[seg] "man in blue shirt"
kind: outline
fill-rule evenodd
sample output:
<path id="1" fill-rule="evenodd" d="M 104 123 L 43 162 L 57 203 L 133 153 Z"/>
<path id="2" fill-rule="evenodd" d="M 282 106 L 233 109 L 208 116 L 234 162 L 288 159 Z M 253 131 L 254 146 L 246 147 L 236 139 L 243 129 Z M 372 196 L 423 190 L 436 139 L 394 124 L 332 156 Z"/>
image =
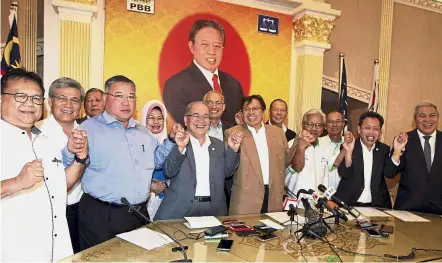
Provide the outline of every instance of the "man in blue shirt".
<path id="1" fill-rule="evenodd" d="M 135 214 L 128 212 L 128 207 L 122 204 L 120 200 L 123 196 L 132 204 L 139 208 L 140 212 L 148 216 L 146 204 L 149 194 L 153 170 L 162 166 L 168 154 L 175 144 L 173 139 L 177 130 L 182 128 L 178 124 L 174 126 L 168 138 L 161 145 L 148 132 L 146 128 L 132 118 L 136 108 L 136 89 L 133 81 L 124 76 L 118 75 L 107 80 L 105 84 L 105 112 L 83 122 L 79 128 L 87 131 L 90 158 L 81 181 L 84 193 L 79 204 L 79 224 L 80 248 L 83 250 L 103 242 L 112 238 L 117 234 L 135 229 L 146 223 Z M 63 160 L 65 165 L 69 165 L 76 159 L 75 154 L 78 146 L 74 139 L 68 141 L 67 147 L 63 148 Z"/>

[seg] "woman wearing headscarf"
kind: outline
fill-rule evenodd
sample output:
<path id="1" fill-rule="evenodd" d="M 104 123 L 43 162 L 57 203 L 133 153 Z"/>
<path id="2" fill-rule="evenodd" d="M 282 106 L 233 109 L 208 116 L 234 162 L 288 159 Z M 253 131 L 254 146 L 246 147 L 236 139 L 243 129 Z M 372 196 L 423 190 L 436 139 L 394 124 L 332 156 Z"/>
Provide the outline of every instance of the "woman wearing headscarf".
<path id="1" fill-rule="evenodd" d="M 163 142 L 167 137 L 167 130 L 165 126 L 167 116 L 167 112 L 165 106 L 160 101 L 156 100 L 152 100 L 147 102 L 143 108 L 142 117 L 142 124 L 146 127 L 153 137 L 157 139 L 159 143 L 163 143 Z M 160 205 L 164 195 L 164 192 L 167 187 L 168 182 L 167 182 L 162 169 L 158 169 L 160 170 L 155 170 L 152 177 L 151 192 L 147 206 L 147 208 L 150 218 L 153 219 Z"/>

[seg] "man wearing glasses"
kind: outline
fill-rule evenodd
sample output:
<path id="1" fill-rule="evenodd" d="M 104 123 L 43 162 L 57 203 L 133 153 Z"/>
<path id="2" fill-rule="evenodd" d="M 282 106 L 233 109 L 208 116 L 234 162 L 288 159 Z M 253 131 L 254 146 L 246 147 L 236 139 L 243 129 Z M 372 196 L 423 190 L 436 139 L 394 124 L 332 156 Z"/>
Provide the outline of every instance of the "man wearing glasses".
<path id="1" fill-rule="evenodd" d="M 378 141 L 382 133 L 382 129 L 384 122 L 383 117 L 375 112 L 366 112 L 360 115 L 358 126 L 358 132 L 360 138 L 349 143 L 344 142 L 342 151 L 345 151 L 345 160 L 339 165 L 338 170 L 341 180 L 337 189 L 336 196 L 349 205 L 356 206 L 371 206 L 376 207 L 391 208 L 391 198 L 384 177 L 393 177 L 398 168 L 392 163 L 390 155 L 390 147 L 387 145 Z"/>
<path id="2" fill-rule="evenodd" d="M 85 95 L 83 88 L 80 83 L 73 79 L 65 77 L 63 77 L 54 81 L 49 88 L 49 98 L 48 102 L 51 109 L 51 113 L 46 119 L 41 122 L 40 127 L 41 131 L 52 139 L 59 150 L 59 153 L 55 161 L 60 163 L 62 166 L 62 160 L 61 151 L 67 144 L 69 135 L 72 130 L 77 128 L 78 124 L 76 120 L 80 114 L 81 105 Z M 78 225 L 78 203 L 83 193 L 81 188 L 80 180 L 68 194 L 67 201 L 66 215 L 68 223 L 74 253 L 78 253 L 80 250 L 79 246 Z"/>
<path id="3" fill-rule="evenodd" d="M 286 176 L 286 186 L 295 194 L 301 189 L 309 190 L 310 189 L 316 190 L 318 185 L 322 183 L 323 178 L 326 171 L 326 163 L 327 159 L 323 147 L 318 143 L 318 139 L 322 134 L 324 129 L 326 117 L 322 111 L 317 109 L 308 110 L 303 116 L 302 121 L 302 130 L 298 138 L 298 142 L 296 152 L 291 164 L 291 167 L 296 173 Z"/>
<path id="4" fill-rule="evenodd" d="M 203 99 L 204 103 L 208 106 L 209 110 L 209 115 L 210 125 L 208 133 L 209 136 L 214 137 L 224 142 L 224 138 L 223 134 L 225 130 L 232 126 L 221 119 L 225 110 L 226 106 L 224 102 L 224 95 L 220 92 L 214 90 L 207 92 Z"/>
<path id="5" fill-rule="evenodd" d="M 235 114 L 241 109 L 241 100 L 244 95 L 240 82 L 230 75 L 217 69 L 222 61 L 223 51 L 226 41 L 224 27 L 213 20 L 196 20 L 190 31 L 188 45 L 194 59 L 190 66 L 168 79 L 165 83 L 163 95 L 163 100 L 169 112 L 175 121 L 183 124 L 185 108 L 189 103 L 202 100 L 204 95 L 209 91 L 214 90 L 222 93 L 225 98 L 225 111 L 221 119 L 231 125 L 235 124 Z"/>
<path id="6" fill-rule="evenodd" d="M 60 153 L 60 149 L 52 138 L 33 125 L 41 118 L 43 109 L 44 93 L 43 83 L 39 76 L 24 69 L 13 69 L 4 75 L 1 80 L 1 106 L 2 116 L 0 121 L 1 137 L 1 199 L 0 203 L 1 215 L 1 252 L 0 261 L 5 262 L 13 261 L 30 262 L 40 261 L 45 262 L 58 261 L 73 254 L 66 217 L 66 203 L 67 193 L 79 179 L 84 168 L 84 164 L 79 161 L 73 161 L 70 166 L 65 168 L 58 160 Z M 77 156 L 78 160 L 86 159 L 88 154 L 87 143 L 84 130 L 77 135 Z M 75 136 L 69 131 L 70 137 Z"/>
<path id="7" fill-rule="evenodd" d="M 147 216 L 146 202 L 150 193 L 152 175 L 155 168 L 161 168 L 168 154 L 175 144 L 172 142 L 178 125 L 173 128 L 169 137 L 163 144 L 158 144 L 157 140 L 148 132 L 146 128 L 132 118 L 136 108 L 136 88 L 133 81 L 124 76 L 118 75 L 108 79 L 105 83 L 105 111 L 101 114 L 82 123 L 79 128 L 87 131 L 90 150 L 90 162 L 86 168 L 81 182 L 84 193 L 79 202 L 79 222 L 80 248 L 83 250 L 112 238 L 117 234 L 135 229 L 145 224 L 143 220 L 129 212 L 129 207 L 121 203 L 121 198 L 125 197 L 129 203 L 139 208 L 141 212 Z M 63 150 L 63 161 L 67 165 L 74 161 L 76 149 L 75 140 L 69 140 L 67 146 Z"/>
<path id="8" fill-rule="evenodd" d="M 164 171 L 166 177 L 171 180 L 169 189 L 165 193 L 164 198 L 155 217 L 155 220 L 166 219 L 181 219 L 186 216 L 222 216 L 227 215 L 227 209 L 224 190 L 225 178 L 233 174 L 239 162 L 239 154 L 237 153 L 243 137 L 241 132 L 237 132 L 227 139 L 227 148 L 223 142 L 207 134 L 210 124 L 208 107 L 204 102 L 200 101 L 191 103 L 187 106 L 184 119 L 187 128 L 187 132 L 182 129 L 177 133 L 176 138 L 177 148 L 175 146 L 165 162 Z"/>
<path id="9" fill-rule="evenodd" d="M 234 176 L 230 206 L 230 215 L 243 214 L 252 214 L 282 211 L 281 200 L 284 193 L 284 186 L 285 170 L 292 160 L 294 150 L 296 146 L 296 141 L 291 149 L 289 148 L 283 130 L 277 127 L 263 123 L 263 115 L 266 109 L 266 105 L 263 99 L 260 95 L 253 95 L 243 98 L 242 107 L 242 112 L 244 116 L 245 125 L 237 125 L 226 131 L 226 136 L 229 136 L 239 130 L 245 135 L 241 145 L 240 158 L 240 164 Z"/>

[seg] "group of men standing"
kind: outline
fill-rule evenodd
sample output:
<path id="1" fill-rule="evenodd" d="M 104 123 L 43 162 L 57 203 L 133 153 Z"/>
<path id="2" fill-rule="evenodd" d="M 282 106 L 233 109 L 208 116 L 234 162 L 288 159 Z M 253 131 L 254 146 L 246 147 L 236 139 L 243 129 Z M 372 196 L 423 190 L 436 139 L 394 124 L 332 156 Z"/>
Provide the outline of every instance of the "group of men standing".
<path id="1" fill-rule="evenodd" d="M 164 92 L 164 99 L 168 111 L 176 122 L 165 140 L 160 144 L 146 128 L 132 118 L 136 108 L 136 84 L 128 78 L 120 75 L 109 78 L 105 83 L 103 91 L 92 89 L 85 93 L 78 81 L 67 78 L 56 79 L 49 87 L 49 102 L 52 114 L 37 127 L 36 123 L 41 118 L 44 98 L 44 89 L 41 79 L 35 74 L 22 69 L 12 70 L 1 79 L 2 179 L 1 191 L 2 227 L 2 260 L 39 261 L 59 260 L 76 252 L 104 242 L 117 234 L 137 228 L 147 223 L 137 215 L 129 212 L 128 206 L 121 201 L 123 197 L 145 215 L 149 216 L 146 205 L 151 191 L 152 174 L 155 169 L 163 169 L 165 177 L 170 181 L 165 188 L 164 197 L 153 219 L 178 219 L 191 216 L 263 213 L 281 211 L 281 200 L 286 186 L 293 192 L 303 189 L 315 189 L 321 183 L 337 189 L 337 195 L 351 205 L 390 207 L 391 203 L 384 177 L 392 177 L 401 172 L 398 196 L 394 206 L 401 209 L 442 214 L 442 195 L 438 188 L 442 187 L 442 135 L 437 129 L 439 114 L 436 106 L 429 103 L 417 105 L 415 111 L 416 129 L 406 134 L 401 132 L 394 140 L 393 149 L 378 141 L 384 120 L 378 113 L 368 112 L 361 115 L 358 126 L 359 139 L 355 139 L 350 132 L 342 132 L 345 123 L 342 114 L 333 111 L 326 116 L 321 110 L 310 110 L 304 114 L 298 136 L 284 125 L 287 115 L 287 103 L 279 98 L 270 104 L 268 125 L 263 123 L 267 107 L 261 95 L 244 96 L 239 82 L 229 75 L 218 70 L 225 41 L 224 28 L 212 20 L 197 20 L 189 35 L 189 48 L 195 58 L 190 66 L 167 81 Z M 83 101 L 88 116 L 77 120 Z M 325 128 L 329 135 L 321 137 Z"/>

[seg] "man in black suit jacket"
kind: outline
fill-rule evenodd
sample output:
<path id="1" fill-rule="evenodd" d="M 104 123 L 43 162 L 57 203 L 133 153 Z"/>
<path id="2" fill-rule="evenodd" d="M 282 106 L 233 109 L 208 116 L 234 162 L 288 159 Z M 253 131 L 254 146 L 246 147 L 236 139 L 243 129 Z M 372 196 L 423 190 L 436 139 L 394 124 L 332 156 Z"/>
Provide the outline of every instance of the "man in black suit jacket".
<path id="1" fill-rule="evenodd" d="M 166 81 L 163 94 L 163 100 L 168 111 L 175 121 L 184 125 L 183 120 L 185 108 L 190 102 L 201 101 L 206 93 L 211 90 L 216 90 L 222 92 L 225 98 L 225 104 L 226 108 L 222 118 L 226 122 L 232 126 L 235 124 L 235 115 L 241 108 L 241 101 L 244 95 L 240 82 L 228 74 L 217 69 L 222 59 L 223 50 L 225 43 L 225 36 L 224 27 L 213 20 L 197 20 L 190 31 L 188 45 L 194 57 L 193 61 L 189 66 Z"/>
<path id="2" fill-rule="evenodd" d="M 345 151 L 345 161 L 340 164 L 338 168 L 338 173 L 342 178 L 337 189 L 336 196 L 349 205 L 362 206 L 367 206 L 391 208 L 391 201 L 389 193 L 384 177 L 385 176 L 391 177 L 395 171 L 396 167 L 392 164 L 390 156 L 390 147 L 387 145 L 378 141 L 384 121 L 382 116 L 374 112 L 365 112 L 360 117 L 358 127 L 358 131 L 360 138 L 349 143 L 345 142 L 343 145 L 343 151 Z"/>
<path id="3" fill-rule="evenodd" d="M 227 208 L 224 191 L 224 182 L 226 177 L 234 173 L 239 162 L 239 157 L 238 150 L 243 138 L 242 133 L 238 131 L 227 139 L 227 148 L 222 141 L 207 135 L 209 124 L 209 112 L 208 108 L 202 101 L 190 103 L 186 111 L 185 122 L 189 132 L 179 131 L 175 138 L 177 146 L 170 153 L 165 163 L 164 170 L 165 175 L 170 181 L 169 189 L 166 190 L 164 198 L 155 216 L 155 220 L 168 219 L 181 219 L 186 216 L 222 216 L 227 215 Z"/>
<path id="4" fill-rule="evenodd" d="M 436 105 L 426 102 L 416 105 L 414 113 L 414 118 L 417 128 L 407 133 L 401 133 L 395 139 L 392 159 L 393 163 L 398 164 L 398 171 L 401 175 L 397 197 L 394 205 L 395 209 L 408 210 L 427 213 L 442 214 L 442 132 L 437 129 L 439 117 L 439 112 Z"/>
<path id="5" fill-rule="evenodd" d="M 287 104 L 284 100 L 280 99 L 276 99 L 271 102 L 269 109 L 269 120 L 266 124 L 277 126 L 283 129 L 288 143 L 290 144 L 290 141 L 296 138 L 296 132 L 288 128 L 284 125 L 284 121 L 286 120 L 287 116 Z"/>

